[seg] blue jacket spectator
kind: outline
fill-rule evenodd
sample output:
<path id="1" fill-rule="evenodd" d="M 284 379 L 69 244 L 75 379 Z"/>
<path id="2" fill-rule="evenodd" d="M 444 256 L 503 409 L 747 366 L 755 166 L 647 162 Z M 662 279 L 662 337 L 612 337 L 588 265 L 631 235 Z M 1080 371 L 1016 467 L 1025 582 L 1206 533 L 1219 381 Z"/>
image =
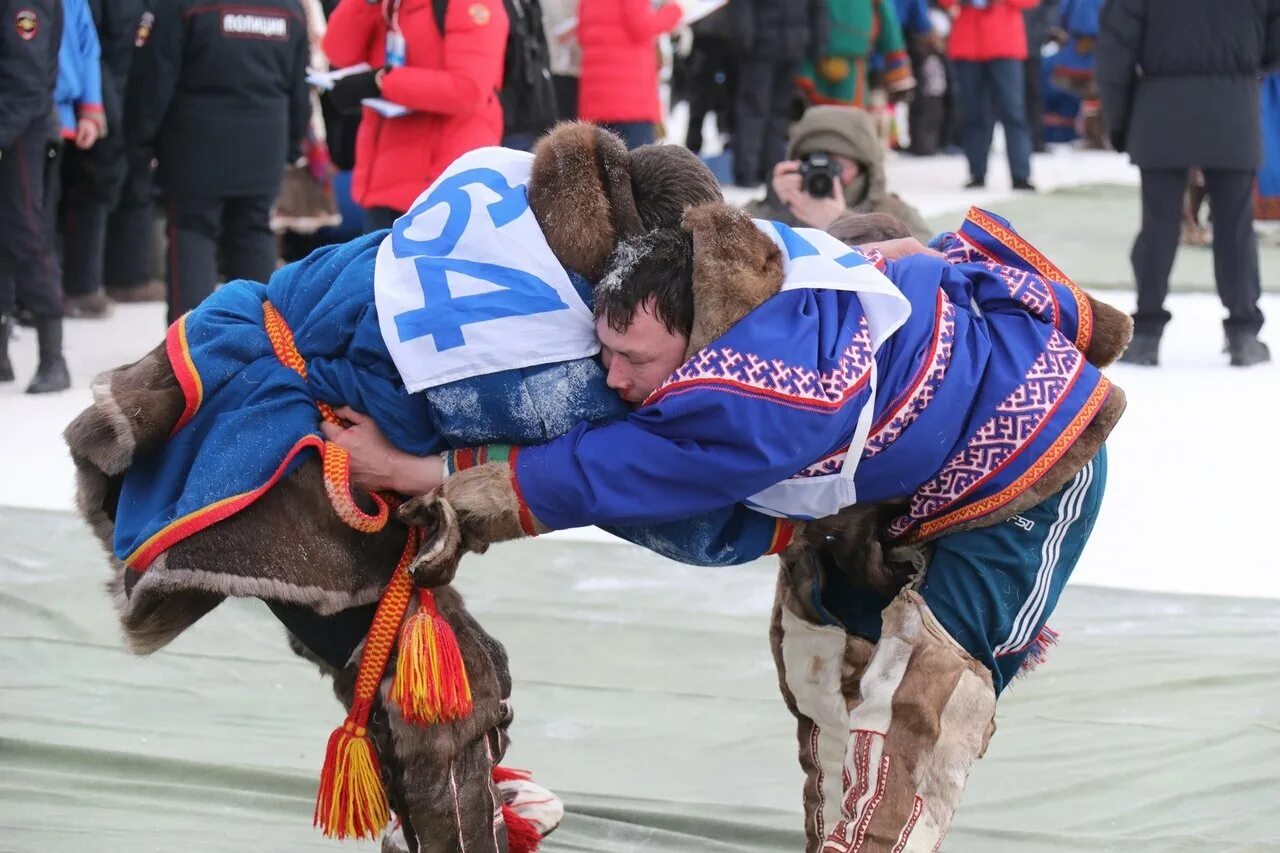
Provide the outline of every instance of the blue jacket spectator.
<path id="1" fill-rule="evenodd" d="M 100 43 L 87 0 L 63 0 L 64 24 L 60 46 L 58 76 L 54 99 L 59 119 L 61 136 L 66 140 L 76 136 L 77 121 L 90 118 L 98 124 L 98 135 L 102 136 L 106 129 L 101 82 Z"/>

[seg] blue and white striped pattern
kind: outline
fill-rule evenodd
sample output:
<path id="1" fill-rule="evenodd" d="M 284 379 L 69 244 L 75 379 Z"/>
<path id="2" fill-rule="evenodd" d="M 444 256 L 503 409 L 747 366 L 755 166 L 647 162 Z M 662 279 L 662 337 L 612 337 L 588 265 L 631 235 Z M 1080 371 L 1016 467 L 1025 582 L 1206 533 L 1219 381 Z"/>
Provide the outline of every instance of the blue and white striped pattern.
<path id="1" fill-rule="evenodd" d="M 1093 479 L 1095 461 L 1091 461 L 1077 473 L 1060 498 L 1056 517 L 1042 545 L 1040 564 L 1031 593 L 1023 604 L 1015 618 L 1008 639 L 993 649 L 993 655 L 999 656 L 1020 652 L 1035 639 L 1047 605 L 1055 571 L 1059 564 L 1063 544 L 1072 526 L 1081 519 L 1084 503 Z"/>

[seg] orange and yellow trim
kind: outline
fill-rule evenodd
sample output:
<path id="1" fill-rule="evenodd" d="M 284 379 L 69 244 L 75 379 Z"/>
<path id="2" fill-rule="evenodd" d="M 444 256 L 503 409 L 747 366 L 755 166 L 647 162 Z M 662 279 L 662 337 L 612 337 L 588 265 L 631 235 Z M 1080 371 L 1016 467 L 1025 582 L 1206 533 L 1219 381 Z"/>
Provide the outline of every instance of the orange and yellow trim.
<path id="1" fill-rule="evenodd" d="M 1093 420 L 1110 393 L 1112 386 L 1108 379 L 1102 378 L 1072 421 L 1027 471 L 999 493 L 965 506 L 923 524 L 902 539 L 907 543 L 936 537 L 951 527 L 978 519 L 1000 509 L 1033 487 L 1066 453 Z"/>
<path id="2" fill-rule="evenodd" d="M 765 552 L 765 556 L 778 554 L 789 546 L 794 536 L 796 527 L 795 523 L 789 520 L 778 518 L 775 523 L 774 533 L 769 547 Z"/>
<path id="3" fill-rule="evenodd" d="M 975 205 L 967 212 L 966 219 L 984 230 L 1006 247 L 1016 254 L 1041 276 L 1068 287 L 1076 304 L 1078 320 L 1074 345 L 1082 352 L 1086 352 L 1092 339 L 1094 326 L 1093 310 L 1086 293 L 1059 268 L 1030 243 Z"/>
<path id="4" fill-rule="evenodd" d="M 174 544 L 210 526 L 231 516 L 249 506 L 279 481 L 297 454 L 310 446 L 323 453 L 323 441 L 317 435 L 307 435 L 294 444 L 276 470 L 266 482 L 252 490 L 225 498 L 190 513 L 172 522 L 153 535 L 124 559 L 124 564 L 134 571 L 144 572 L 158 556 Z"/>
<path id="5" fill-rule="evenodd" d="M 185 404 L 184 411 L 170 434 L 170 438 L 183 428 L 197 412 L 203 400 L 203 385 L 190 352 L 185 325 L 186 319 L 190 316 L 189 312 L 177 319 L 170 327 L 166 335 L 166 352 L 175 375 L 184 394 Z"/>

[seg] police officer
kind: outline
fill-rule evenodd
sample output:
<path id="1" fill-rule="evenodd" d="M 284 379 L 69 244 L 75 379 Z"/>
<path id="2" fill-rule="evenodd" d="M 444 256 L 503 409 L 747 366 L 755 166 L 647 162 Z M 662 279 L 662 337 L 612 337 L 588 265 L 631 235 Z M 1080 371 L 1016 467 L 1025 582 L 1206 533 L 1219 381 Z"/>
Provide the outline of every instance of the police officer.
<path id="1" fill-rule="evenodd" d="M 53 102 L 63 21 L 61 0 L 0 0 L 0 381 L 13 381 L 15 377 L 8 355 L 10 329 L 19 298 L 34 319 L 39 349 L 39 366 L 27 392 L 42 393 L 67 389 L 70 382 L 62 350 L 61 272 L 43 203 L 46 160 L 49 143 L 57 134 Z"/>
<path id="2" fill-rule="evenodd" d="M 309 118 L 309 89 L 305 80 L 309 49 L 304 14 L 297 0 L 250 0 L 232 5 L 209 4 L 206 0 L 168 0 L 154 4 L 151 34 L 135 57 L 126 110 L 126 130 L 136 158 L 153 151 L 158 163 L 156 177 L 165 200 L 168 242 L 166 279 L 170 323 L 212 293 L 218 280 L 219 258 L 227 276 L 265 282 L 276 267 L 275 240 L 269 226 L 269 213 L 279 190 L 286 161 L 297 160 Z"/>
<path id="3" fill-rule="evenodd" d="M 65 150 L 64 179 L 60 216 L 62 236 L 64 274 L 63 287 L 68 315 L 92 318 L 106 316 L 112 304 L 103 293 L 103 267 L 108 217 L 119 199 L 126 175 L 127 163 L 123 119 L 125 90 L 140 21 L 145 10 L 144 0 L 88 0 L 101 46 L 101 84 L 103 105 L 108 132 L 86 151 L 69 145 Z"/>

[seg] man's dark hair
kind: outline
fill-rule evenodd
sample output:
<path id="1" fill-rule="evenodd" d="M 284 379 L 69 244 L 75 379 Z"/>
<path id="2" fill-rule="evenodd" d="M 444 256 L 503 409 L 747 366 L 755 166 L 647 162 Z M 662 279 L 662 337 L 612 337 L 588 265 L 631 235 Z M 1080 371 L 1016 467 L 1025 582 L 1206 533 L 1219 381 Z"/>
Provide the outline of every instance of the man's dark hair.
<path id="1" fill-rule="evenodd" d="M 650 298 L 654 299 L 654 315 L 670 332 L 688 337 L 691 333 L 693 322 L 693 248 L 691 234 L 677 227 L 656 229 L 644 235 L 621 242 L 616 248 L 605 276 L 594 290 L 596 316 L 605 318 L 612 329 L 622 333 L 631 325 L 634 315 Z"/>

